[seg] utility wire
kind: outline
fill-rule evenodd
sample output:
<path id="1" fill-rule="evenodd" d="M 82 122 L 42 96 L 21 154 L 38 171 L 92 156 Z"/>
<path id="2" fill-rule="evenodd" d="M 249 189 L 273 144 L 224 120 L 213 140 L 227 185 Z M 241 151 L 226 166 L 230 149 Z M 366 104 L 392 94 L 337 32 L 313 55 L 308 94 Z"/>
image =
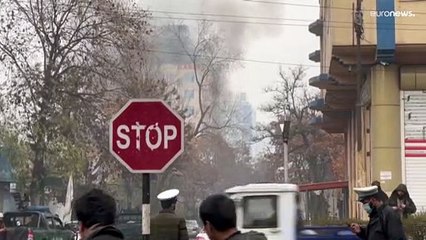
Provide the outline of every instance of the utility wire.
<path id="1" fill-rule="evenodd" d="M 315 67 L 320 67 L 320 65 L 306 64 L 301 64 L 285 62 L 274 61 L 262 60 L 250 59 L 231 57 L 217 56 L 216 59 L 223 60 L 235 61 L 244 62 L 260 63 L 265 64 L 284 65 L 289 66 L 296 66 Z M 208 56 L 200 54 L 194 54 L 196 55 L 189 54 L 182 52 L 167 51 L 158 49 L 142 49 L 142 51 L 158 53 L 164 54 L 175 55 L 186 56 L 188 57 L 193 56 L 209 58 L 211 56 Z"/>
<path id="2" fill-rule="evenodd" d="M 209 19 L 196 18 L 182 17 L 160 16 L 150 16 L 151 18 L 158 19 L 181 20 L 199 21 L 216 22 L 227 23 L 244 24 L 248 24 L 276 26 L 287 26 L 304 27 L 308 27 L 310 26 L 305 24 L 289 23 L 280 23 L 266 22 L 244 21 L 231 20 Z M 366 27 L 363 29 L 371 29 L 373 30 L 378 29 L 387 30 L 410 31 L 426 31 L 426 25 L 425 28 L 398 28 L 390 27 L 386 28 L 382 27 L 376 28 L 378 27 Z M 343 26 L 330 26 L 330 25 L 326 27 L 332 28 L 343 29 L 353 29 L 353 25 Z"/>
<path id="3" fill-rule="evenodd" d="M 224 14 L 212 13 L 206 13 L 184 12 L 168 11 L 160 10 L 148 10 L 149 12 L 156 13 L 166 14 L 179 15 L 183 15 L 201 17 L 199 16 L 215 17 L 238 18 L 246 19 L 261 20 L 269 20 L 288 21 L 292 21 L 307 22 L 311 23 L 317 20 L 317 19 L 290 18 L 274 17 L 251 16 L 243 15 Z M 385 25 L 395 25 L 418 26 L 425 26 L 425 24 L 403 23 L 394 23 L 396 24 L 389 23 L 385 23 Z M 342 23 L 353 24 L 353 21 L 322 20 L 323 23 Z M 376 23 L 363 23 L 365 24 L 369 24 L 376 25 Z"/>
<path id="4" fill-rule="evenodd" d="M 352 11 L 355 10 L 350 7 L 343 7 L 329 6 L 325 6 L 306 4 L 301 4 L 284 2 L 276 1 L 256 0 L 242 0 L 245 2 L 261 3 L 270 4 L 283 5 L 294 6 L 307 7 L 311 7 L 323 9 L 333 9 L 348 10 Z M 415 14 L 422 14 L 420 15 L 426 14 L 426 12 L 422 11 L 411 11 Z M 365 8 L 360 10 L 364 11 L 378 11 L 378 9 L 367 9 L 366 10 Z M 398 10 L 401 11 L 410 11 L 408 10 Z M 396 8 L 395 11 L 398 11 Z"/>

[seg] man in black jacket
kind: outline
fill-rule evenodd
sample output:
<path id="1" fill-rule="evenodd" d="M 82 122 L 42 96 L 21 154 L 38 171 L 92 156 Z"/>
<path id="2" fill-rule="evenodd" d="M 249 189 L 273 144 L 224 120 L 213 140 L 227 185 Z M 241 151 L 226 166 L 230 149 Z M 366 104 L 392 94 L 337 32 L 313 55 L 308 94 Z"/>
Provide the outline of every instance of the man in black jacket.
<path id="1" fill-rule="evenodd" d="M 115 223 L 116 213 L 116 202 L 111 196 L 98 189 L 93 189 L 76 200 L 73 206 L 77 219 L 79 222 L 79 233 L 82 240 L 120 240 L 124 239 L 123 234 L 112 225 Z"/>
<path id="2" fill-rule="evenodd" d="M 362 240 L 406 240 L 406 238 L 401 220 L 401 219 L 395 211 L 384 203 L 379 194 L 377 186 L 370 186 L 372 187 L 358 188 L 353 189 L 358 195 L 358 199 L 363 205 L 364 210 L 368 213 L 370 219 L 368 224 L 366 227 L 362 227 L 358 224 L 352 222 L 351 227 L 352 231 L 358 235 Z"/>
<path id="3" fill-rule="evenodd" d="M 401 217 L 407 218 L 409 214 L 413 214 L 417 211 L 416 206 L 410 196 L 406 186 L 405 184 L 399 184 L 399 186 L 392 192 L 391 196 L 388 201 L 388 205 L 390 206 L 399 213 Z"/>
<path id="4" fill-rule="evenodd" d="M 246 233 L 242 233 L 237 229 L 236 222 L 236 208 L 234 203 L 232 199 L 225 195 L 219 194 L 215 194 L 217 195 L 212 195 L 205 199 L 201 204 L 199 210 L 199 214 L 204 226 L 204 228 L 210 240 L 267 240 L 266 236 L 262 233 L 251 231 Z"/>

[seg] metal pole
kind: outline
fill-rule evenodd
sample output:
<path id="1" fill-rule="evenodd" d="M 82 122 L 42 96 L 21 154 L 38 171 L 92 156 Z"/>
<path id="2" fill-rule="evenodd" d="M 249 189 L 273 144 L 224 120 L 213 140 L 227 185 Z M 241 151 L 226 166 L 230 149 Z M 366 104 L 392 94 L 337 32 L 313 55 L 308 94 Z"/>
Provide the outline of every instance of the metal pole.
<path id="1" fill-rule="evenodd" d="M 150 238 L 150 174 L 142 174 L 142 192 L 143 190 L 142 197 L 142 239 L 145 240 L 149 240 Z"/>
<path id="2" fill-rule="evenodd" d="M 288 183 L 288 141 L 284 138 L 283 137 L 284 157 L 284 182 L 287 183 Z"/>
<path id="3" fill-rule="evenodd" d="M 287 87 L 286 92 L 284 108 L 284 123 L 282 131 L 283 140 L 283 144 L 284 164 L 284 183 L 288 183 L 288 138 L 287 134 L 288 135 L 287 131 L 288 129 L 287 125 L 288 123 L 287 121 L 289 120 L 287 114 L 287 109 L 289 102 L 289 91 Z"/>
<path id="4" fill-rule="evenodd" d="M 361 99 L 362 77 L 362 65 L 361 44 L 361 40 L 363 33 L 363 21 L 362 8 L 361 10 L 362 4 L 362 0 L 357 0 L 357 3 L 355 17 L 355 26 L 354 24 L 356 35 L 356 43 L 357 71 L 356 77 L 357 81 L 356 84 L 357 88 L 357 92 L 356 121 L 356 131 L 357 147 L 358 151 L 362 149 L 362 131 L 361 127 L 362 121 L 361 116 L 362 112 Z"/>

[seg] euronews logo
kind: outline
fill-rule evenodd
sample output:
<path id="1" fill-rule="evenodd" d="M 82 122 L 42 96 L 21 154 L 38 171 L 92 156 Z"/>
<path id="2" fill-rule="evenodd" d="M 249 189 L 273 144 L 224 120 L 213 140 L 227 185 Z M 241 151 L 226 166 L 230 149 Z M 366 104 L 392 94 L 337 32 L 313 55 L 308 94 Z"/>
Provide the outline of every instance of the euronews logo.
<path id="1" fill-rule="evenodd" d="M 375 17 L 415 17 L 415 13 L 412 11 L 370 11 L 370 16 Z"/>

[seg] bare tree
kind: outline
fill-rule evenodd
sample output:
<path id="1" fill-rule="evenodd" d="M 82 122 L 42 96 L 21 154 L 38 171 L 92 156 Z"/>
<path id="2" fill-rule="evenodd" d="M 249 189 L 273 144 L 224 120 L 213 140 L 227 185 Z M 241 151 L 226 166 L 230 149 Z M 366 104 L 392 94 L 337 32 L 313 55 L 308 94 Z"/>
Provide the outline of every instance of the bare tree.
<path id="1" fill-rule="evenodd" d="M 7 85 L 9 107 L 17 110 L 15 115 L 24 120 L 18 126 L 30 144 L 33 155 L 31 159 L 32 165 L 31 184 L 30 188 L 32 199 L 36 203 L 40 202 L 40 196 L 44 189 L 44 182 L 50 162 L 58 161 L 53 143 L 60 141 L 68 141 L 81 142 L 82 138 L 97 138 L 102 131 L 101 123 L 107 121 L 100 108 L 107 93 L 115 91 L 108 82 L 112 80 L 104 69 L 114 69 L 115 65 L 114 60 L 98 53 L 100 49 L 121 48 L 125 45 L 122 35 L 130 32 L 137 33 L 144 32 L 146 28 L 146 13 L 142 11 L 130 11 L 123 5 L 113 0 L 100 1 L 56 0 L 45 1 L 41 0 L 5 0 L 0 2 L 0 57 L 6 68 L 11 70 L 13 74 Z M 84 134 L 74 128 L 80 125 L 86 126 Z"/>
<path id="2" fill-rule="evenodd" d="M 211 23 L 204 21 L 199 23 L 195 39 L 181 31 L 181 25 L 172 25 L 172 30 L 175 36 L 180 43 L 184 54 L 188 57 L 191 63 L 197 89 L 197 97 L 199 114 L 197 115 L 190 139 L 206 133 L 210 130 L 218 130 L 237 126 L 233 122 L 233 116 L 235 112 L 235 108 L 234 104 L 229 104 L 229 99 L 226 94 L 225 80 L 227 72 L 235 61 L 238 55 L 226 50 L 227 48 L 224 44 L 224 40 L 215 32 Z"/>
<path id="3" fill-rule="evenodd" d="M 342 175 L 337 172 L 342 171 L 341 166 L 342 158 L 344 154 L 341 135 L 331 135 L 310 125 L 310 120 L 315 117 L 315 112 L 309 109 L 308 104 L 314 100 L 316 96 L 306 85 L 304 81 L 305 71 L 302 67 L 297 67 L 284 72 L 281 68 L 279 73 L 280 77 L 277 86 L 266 89 L 266 92 L 272 94 L 272 101 L 261 108 L 264 112 L 271 113 L 278 120 L 265 125 L 258 125 L 259 136 L 258 141 L 267 138 L 270 140 L 270 147 L 265 151 L 259 164 L 258 169 L 263 171 L 264 175 L 260 177 L 270 181 L 277 181 L 277 169 L 282 166 L 283 160 L 283 141 L 279 124 L 284 112 L 285 106 L 291 120 L 291 124 L 289 140 L 289 176 L 291 181 L 295 184 L 327 181 L 334 180 Z M 309 208 L 307 211 L 315 217 L 326 215 L 327 203 L 323 195 L 309 194 Z"/>
<path id="4" fill-rule="evenodd" d="M 265 157 L 270 168 L 268 175 L 275 174 L 276 169 L 282 165 L 283 148 L 282 145 L 282 138 L 279 127 L 279 123 L 283 116 L 286 105 L 286 110 L 289 114 L 291 126 L 289 146 L 290 174 L 296 183 L 322 181 L 332 172 L 331 168 L 332 158 L 341 159 L 335 151 L 331 151 L 330 147 L 338 148 L 340 136 L 336 137 L 328 134 L 310 125 L 309 121 L 315 117 L 315 112 L 309 109 L 309 103 L 315 99 L 316 95 L 304 83 L 305 71 L 304 67 L 297 67 L 287 71 L 279 70 L 280 80 L 276 86 L 267 88 L 266 92 L 271 94 L 272 99 L 271 102 L 261 107 L 264 112 L 271 113 L 279 121 L 273 122 L 267 125 L 259 125 L 257 128 L 259 135 L 256 140 L 261 140 L 268 138 L 272 143 L 270 148 L 266 150 Z"/>

